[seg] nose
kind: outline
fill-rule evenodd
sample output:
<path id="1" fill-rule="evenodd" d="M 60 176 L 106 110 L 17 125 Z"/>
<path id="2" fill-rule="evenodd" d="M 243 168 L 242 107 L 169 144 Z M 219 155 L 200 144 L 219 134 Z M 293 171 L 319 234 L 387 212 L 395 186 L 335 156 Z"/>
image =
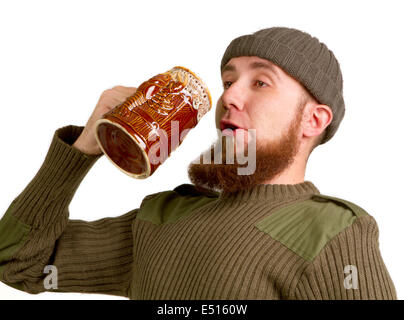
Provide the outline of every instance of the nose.
<path id="1" fill-rule="evenodd" d="M 235 108 L 241 111 L 243 108 L 242 91 L 236 83 L 232 83 L 231 86 L 224 91 L 221 98 L 223 107 L 226 111 L 232 108 Z"/>

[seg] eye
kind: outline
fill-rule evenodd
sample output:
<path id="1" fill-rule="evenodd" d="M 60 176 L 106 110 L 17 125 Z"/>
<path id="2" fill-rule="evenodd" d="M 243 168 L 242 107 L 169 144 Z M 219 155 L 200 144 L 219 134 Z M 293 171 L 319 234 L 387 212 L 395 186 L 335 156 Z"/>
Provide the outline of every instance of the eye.
<path id="1" fill-rule="evenodd" d="M 256 80 L 256 85 L 259 87 L 263 87 L 268 85 L 264 82 L 259 80 Z"/>
<path id="2" fill-rule="evenodd" d="M 223 83 L 223 87 L 224 89 L 228 89 L 232 83 L 231 81 L 224 81 Z"/>

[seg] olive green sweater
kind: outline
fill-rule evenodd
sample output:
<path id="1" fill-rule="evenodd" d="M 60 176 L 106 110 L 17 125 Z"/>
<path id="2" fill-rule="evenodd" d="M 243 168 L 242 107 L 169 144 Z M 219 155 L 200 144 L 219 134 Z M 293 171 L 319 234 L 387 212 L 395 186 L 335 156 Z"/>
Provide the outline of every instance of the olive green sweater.
<path id="1" fill-rule="evenodd" d="M 0 222 L 0 280 L 10 286 L 31 293 L 47 291 L 95 293 L 125 296 L 131 299 L 397 299 L 395 288 L 379 251 L 378 228 L 374 218 L 358 206 L 348 201 L 324 195 L 309 181 L 293 185 L 259 185 L 250 190 L 233 193 L 219 193 L 198 189 L 190 184 L 183 184 L 172 190 L 162 191 L 146 196 L 138 207 L 120 216 L 90 222 L 69 219 L 69 205 L 78 187 L 88 171 L 100 156 L 87 156 L 71 146 L 84 127 L 66 126 L 56 131 L 43 164 L 36 175 L 22 192 L 12 202 Z M 57 268 L 57 288 L 45 288 L 45 267 L 51 265 Z"/>

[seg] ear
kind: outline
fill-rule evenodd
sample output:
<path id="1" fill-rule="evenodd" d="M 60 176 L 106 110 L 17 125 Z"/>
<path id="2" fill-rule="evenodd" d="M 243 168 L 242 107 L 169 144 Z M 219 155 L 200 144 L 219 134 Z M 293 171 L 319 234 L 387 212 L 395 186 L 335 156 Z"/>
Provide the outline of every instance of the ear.
<path id="1" fill-rule="evenodd" d="M 333 114 L 331 109 L 328 105 L 320 104 L 315 103 L 315 104 L 310 105 L 305 116 L 305 120 L 303 124 L 303 136 L 308 137 L 308 138 L 317 136 L 321 134 L 331 122 L 333 118 Z"/>

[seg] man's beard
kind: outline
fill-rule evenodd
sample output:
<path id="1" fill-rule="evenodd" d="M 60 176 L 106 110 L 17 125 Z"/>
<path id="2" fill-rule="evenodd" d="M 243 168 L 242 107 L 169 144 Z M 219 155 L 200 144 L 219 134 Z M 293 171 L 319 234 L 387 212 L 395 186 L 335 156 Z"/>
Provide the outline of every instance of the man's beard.
<path id="1" fill-rule="evenodd" d="M 292 164 L 299 148 L 300 142 L 298 135 L 300 127 L 303 111 L 304 103 L 302 100 L 299 105 L 294 119 L 286 132 L 278 139 L 274 142 L 257 143 L 255 157 L 256 159 L 255 170 L 252 174 L 242 175 L 238 174 L 237 169 L 247 166 L 239 163 L 235 151 L 232 158 L 233 164 L 226 160 L 226 149 L 225 136 L 221 137 L 204 152 L 200 155 L 199 160 L 206 153 L 210 154 L 210 163 L 203 163 L 205 162 L 197 163 L 191 162 L 188 168 L 188 176 L 192 183 L 197 187 L 230 193 L 248 189 L 272 179 L 280 174 Z M 225 159 L 222 163 L 214 164 L 214 147 L 219 141 L 219 139 L 222 139 L 221 159 Z M 248 155 L 249 160 L 253 155 Z"/>

